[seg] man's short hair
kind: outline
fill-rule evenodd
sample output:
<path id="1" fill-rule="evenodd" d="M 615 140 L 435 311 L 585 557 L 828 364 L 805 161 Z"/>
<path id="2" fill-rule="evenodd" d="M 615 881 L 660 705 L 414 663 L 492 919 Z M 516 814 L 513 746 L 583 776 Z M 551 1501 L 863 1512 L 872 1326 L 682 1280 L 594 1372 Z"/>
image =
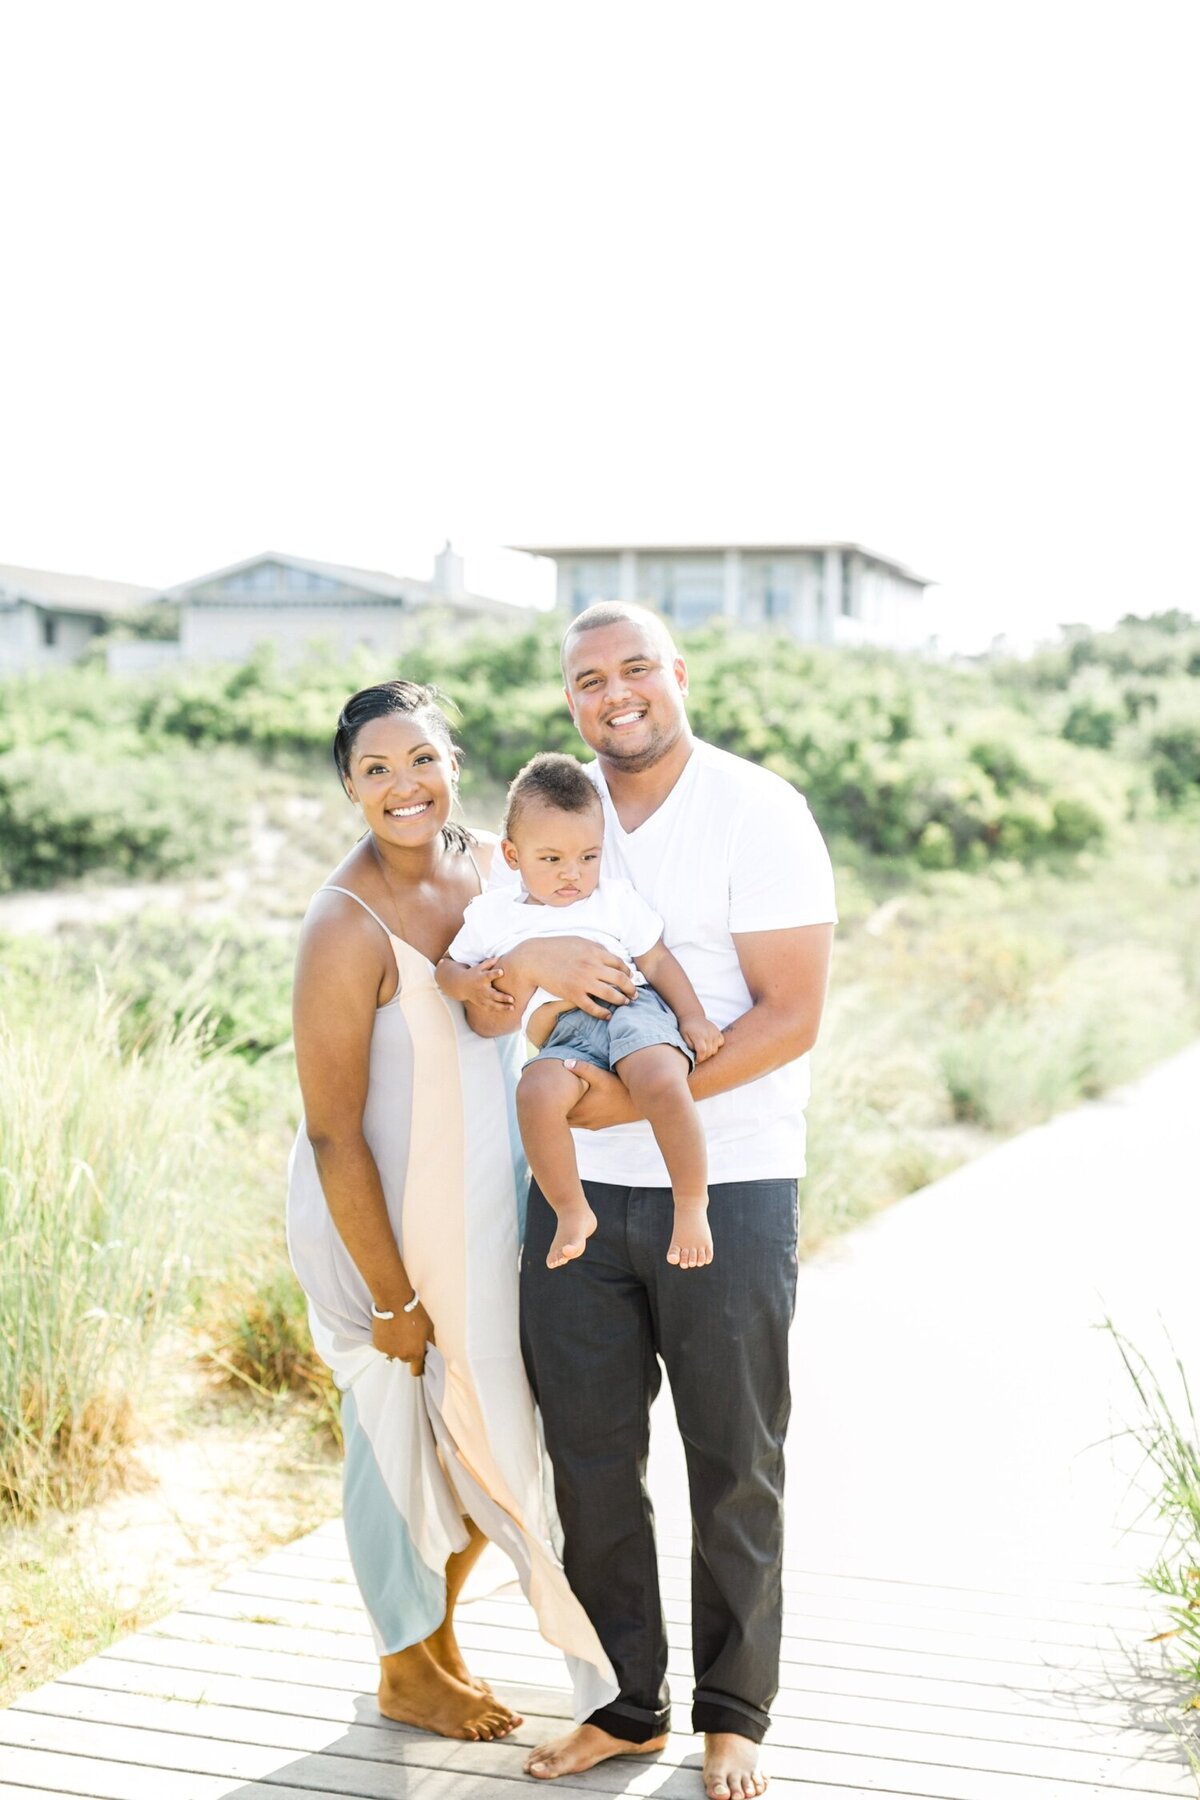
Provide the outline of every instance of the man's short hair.
<path id="1" fill-rule="evenodd" d="M 518 773 L 509 786 L 503 829 L 505 838 L 511 838 L 524 813 L 531 805 L 540 804 L 570 813 L 582 813 L 592 808 L 601 809 L 600 794 L 581 763 L 571 755 L 540 751 Z"/>
<path id="2" fill-rule="evenodd" d="M 673 661 L 679 654 L 667 624 L 660 616 L 649 608 L 634 603 L 614 601 L 602 601 L 590 605 L 571 620 L 563 636 L 560 659 L 564 681 L 567 680 L 566 654 L 567 646 L 573 636 L 592 630 L 628 622 L 640 625 L 647 629 L 658 643 L 668 661 Z"/>

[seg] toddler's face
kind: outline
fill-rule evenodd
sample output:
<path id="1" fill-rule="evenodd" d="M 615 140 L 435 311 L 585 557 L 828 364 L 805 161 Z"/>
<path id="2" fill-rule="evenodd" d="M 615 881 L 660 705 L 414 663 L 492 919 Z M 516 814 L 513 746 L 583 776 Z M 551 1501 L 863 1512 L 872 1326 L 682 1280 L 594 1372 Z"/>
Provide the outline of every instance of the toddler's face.
<path id="1" fill-rule="evenodd" d="M 580 813 L 568 812 L 535 801 L 522 810 L 513 837 L 503 840 L 503 853 L 510 867 L 519 870 L 527 892 L 535 902 L 562 908 L 590 895 L 599 881 L 603 840 L 603 813 L 598 805 Z"/>

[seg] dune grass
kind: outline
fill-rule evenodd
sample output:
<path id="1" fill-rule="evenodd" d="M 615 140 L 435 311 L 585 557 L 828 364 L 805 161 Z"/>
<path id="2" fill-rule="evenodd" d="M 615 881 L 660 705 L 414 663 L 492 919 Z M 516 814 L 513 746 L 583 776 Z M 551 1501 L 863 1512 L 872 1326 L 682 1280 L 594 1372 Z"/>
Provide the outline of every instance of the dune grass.
<path id="1" fill-rule="evenodd" d="M 135 950 L 118 972 L 127 998 L 114 998 L 95 969 L 86 972 L 62 952 L 38 944 L 6 958 L 0 992 L 0 1416 L 0 1508 L 26 1519 L 50 1506 L 83 1504 L 114 1480 L 138 1431 L 137 1410 L 163 1326 L 186 1318 L 201 1331 L 233 1268 L 254 1284 L 259 1257 L 277 1271 L 283 1258 L 278 1212 L 291 1071 L 251 1066 L 216 1039 L 223 1019 L 200 1008 L 141 1013 L 128 995 Z"/>
<path id="2" fill-rule="evenodd" d="M 1144 1456 L 1150 1508 L 1163 1526 L 1164 1542 L 1161 1556 L 1143 1578 L 1145 1586 L 1163 1602 L 1164 1628 L 1151 1641 L 1165 1648 L 1168 1667 L 1179 1683 L 1179 1697 L 1164 1719 L 1183 1749 L 1200 1793 L 1200 1423 L 1187 1372 L 1173 1348 L 1168 1349 L 1170 1368 L 1165 1374 L 1108 1319 L 1103 1326 L 1109 1332 L 1129 1378 L 1139 1409 L 1130 1429 Z"/>

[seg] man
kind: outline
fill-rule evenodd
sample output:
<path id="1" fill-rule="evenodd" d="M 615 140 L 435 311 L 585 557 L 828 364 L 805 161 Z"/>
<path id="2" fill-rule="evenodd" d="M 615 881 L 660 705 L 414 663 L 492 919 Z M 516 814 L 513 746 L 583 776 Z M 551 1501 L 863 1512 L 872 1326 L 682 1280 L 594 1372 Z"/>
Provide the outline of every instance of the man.
<path id="1" fill-rule="evenodd" d="M 707 1132 L 713 1262 L 684 1273 L 666 1262 L 673 1214 L 671 1189 L 653 1137 L 617 1077 L 577 1064 L 581 1099 L 572 1115 L 580 1174 L 599 1223 L 582 1256 L 562 1269 L 545 1266 L 555 1215 L 533 1186 L 521 1274 L 522 1342 L 554 1469 L 567 1576 L 597 1629 L 622 1684 L 619 1699 L 529 1757 L 525 1771 L 544 1780 L 579 1772 L 609 1757 L 661 1749 L 669 1726 L 666 1656 L 651 1511 L 644 1484 L 651 1405 L 666 1365 L 687 1456 L 693 1525 L 693 1729 L 705 1733 L 705 1789 L 711 1800 L 751 1800 L 767 1788 L 759 1754 L 777 1684 L 782 1615 L 783 1444 L 790 1407 L 787 1340 L 796 1294 L 796 1179 L 803 1170 L 806 1055 L 818 1033 L 836 913 L 828 854 L 802 797 L 780 778 L 693 738 L 686 718 L 687 669 L 660 620 L 636 606 L 599 604 L 573 620 L 562 647 L 567 701 L 578 731 L 597 759 L 591 770 L 605 810 L 604 874 L 628 879 L 665 922 L 664 940 L 689 974 L 706 1014 L 725 1032 L 722 1049 L 694 1069 L 690 1084 Z M 530 943 L 504 961 L 519 1005 L 533 980 L 595 1013 L 630 994 L 630 985 L 596 946 L 568 974 L 561 941 Z"/>

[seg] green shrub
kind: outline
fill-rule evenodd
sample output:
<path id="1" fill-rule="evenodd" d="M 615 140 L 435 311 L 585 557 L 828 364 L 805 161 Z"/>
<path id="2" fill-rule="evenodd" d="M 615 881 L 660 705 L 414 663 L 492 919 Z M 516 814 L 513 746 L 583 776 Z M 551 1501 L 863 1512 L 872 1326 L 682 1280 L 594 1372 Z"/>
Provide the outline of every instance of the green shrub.
<path id="1" fill-rule="evenodd" d="M 1074 627 L 1062 644 L 1026 662 L 955 666 L 866 649 L 832 649 L 711 625 L 686 637 L 692 719 L 700 734 L 775 771 L 805 792 L 825 833 L 850 839 L 871 855 L 924 868 L 977 869 L 997 860 L 1032 863 L 1099 847 L 1139 805 L 1177 805 L 1196 790 L 1200 760 L 1196 670 L 1200 668 L 1200 627 L 1173 613 L 1099 633 Z M 4 684 L 0 752 L 0 841 L 14 886 L 93 868 L 154 873 L 213 860 L 228 841 L 223 783 L 202 778 L 215 749 L 229 748 L 244 809 L 266 759 L 303 757 L 326 768 L 336 713 L 349 691 L 397 671 L 393 660 L 361 653 L 343 663 L 315 656 L 299 668 L 283 668 L 265 651 L 239 666 L 194 667 L 136 680 L 111 680 L 99 670 L 60 672 Z M 535 749 L 582 750 L 562 699 L 556 617 L 523 631 L 461 629 L 433 616 L 401 661 L 405 675 L 434 680 L 448 694 L 472 779 L 503 786 Z M 177 803 L 181 782 L 188 784 L 191 818 Z M 34 756 L 53 745 L 61 755 Z"/>
<path id="2" fill-rule="evenodd" d="M 59 935 L 59 956 L 74 983 L 83 985 L 99 973 L 120 1007 L 119 1022 L 123 1046 L 131 1049 L 201 1013 L 209 1042 L 253 1059 L 287 1044 L 291 1036 L 290 991 L 297 931 L 267 931 L 232 917 L 203 921 L 151 909 L 135 921 L 69 928 Z"/>
<path id="3" fill-rule="evenodd" d="M 1149 748 L 1153 763 L 1153 780 L 1156 793 L 1166 802 L 1177 805 L 1200 793 L 1200 713 L 1190 718 L 1179 718 L 1158 723 L 1149 735 Z"/>
<path id="4" fill-rule="evenodd" d="M 36 748 L 15 748 L 0 757 L 0 891 L 11 887 L 46 888 L 95 872 L 146 880 L 199 866 L 236 848 L 244 832 L 244 804 L 219 775 L 230 767 L 225 757 L 214 767 L 213 755 L 166 758 L 145 756 L 110 761 L 44 744 Z"/>

